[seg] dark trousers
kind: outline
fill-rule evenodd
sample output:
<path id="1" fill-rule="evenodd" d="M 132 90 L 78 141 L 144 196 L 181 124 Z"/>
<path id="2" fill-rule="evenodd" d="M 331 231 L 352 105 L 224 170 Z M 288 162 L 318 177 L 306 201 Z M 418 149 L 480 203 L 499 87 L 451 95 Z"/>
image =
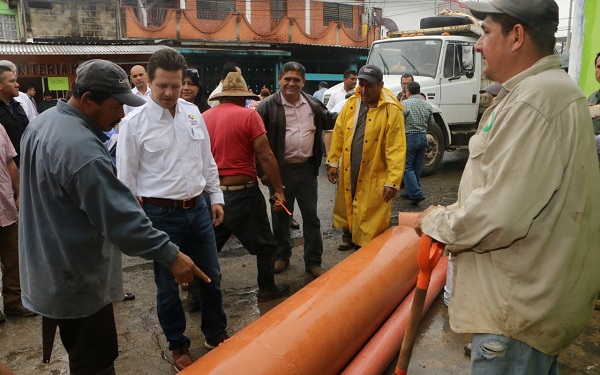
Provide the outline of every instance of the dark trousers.
<path id="1" fill-rule="evenodd" d="M 282 182 L 283 182 L 286 201 L 297 201 L 302 217 L 302 221 L 304 241 L 304 260 L 306 269 L 316 266 L 320 266 L 322 261 L 323 243 L 319 217 L 317 213 L 318 183 L 314 170 L 314 161 L 297 164 L 285 164 L 280 167 Z M 289 224 L 291 218 L 284 210 L 276 212 L 272 210 L 273 224 L 273 231 L 277 245 L 276 258 L 287 261 L 291 258 L 292 242 Z M 274 190 L 270 189 L 271 196 Z"/>
<path id="2" fill-rule="evenodd" d="M 188 255 L 201 270 L 210 277 L 211 283 L 200 282 L 200 290 L 202 318 L 201 329 L 207 340 L 214 339 L 224 332 L 227 325 L 227 321 L 222 302 L 220 270 L 212 221 L 205 198 L 201 197 L 194 207 L 188 209 L 163 207 L 144 203 L 143 208 L 154 227 L 167 233 L 171 241 L 180 247 L 180 251 Z M 186 320 L 181 300 L 179 296 L 179 287 L 168 268 L 154 261 L 154 272 L 157 289 L 157 310 L 159 321 L 169 344 L 169 350 L 173 350 L 178 346 L 191 344 L 189 338 L 185 336 Z"/>
<path id="3" fill-rule="evenodd" d="M 112 304 L 108 304 L 99 311 L 88 317 L 73 319 L 54 319 L 43 317 L 43 319 L 55 322 L 59 329 L 61 340 L 68 354 L 70 371 L 70 375 L 108 375 L 115 374 L 114 361 L 118 356 L 118 346 L 117 335 Z"/>
<path id="4" fill-rule="evenodd" d="M 260 290 L 270 290 L 275 287 L 273 269 L 275 252 L 277 244 L 272 233 L 267 214 L 267 209 L 264 196 L 257 185 L 245 189 L 232 191 L 224 191 L 224 222 L 215 229 L 217 248 L 219 252 L 233 233 L 249 252 L 257 257 L 258 283 Z"/>
<path id="5" fill-rule="evenodd" d="M 0 227 L 0 264 L 2 268 L 2 292 L 4 307 L 15 308 L 21 304 L 21 293 L 19 275 L 18 244 L 18 224 L 16 223 L 4 227 Z"/>

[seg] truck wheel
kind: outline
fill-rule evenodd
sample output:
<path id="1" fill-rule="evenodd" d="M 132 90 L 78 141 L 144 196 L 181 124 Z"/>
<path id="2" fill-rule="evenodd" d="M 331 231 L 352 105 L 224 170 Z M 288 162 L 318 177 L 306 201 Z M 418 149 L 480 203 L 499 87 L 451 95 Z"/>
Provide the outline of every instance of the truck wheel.
<path id="1" fill-rule="evenodd" d="M 423 167 L 421 174 L 422 176 L 426 176 L 434 174 L 442 161 L 444 153 L 444 140 L 442 131 L 437 124 L 428 127 L 427 132 L 427 149 L 426 149 Z"/>

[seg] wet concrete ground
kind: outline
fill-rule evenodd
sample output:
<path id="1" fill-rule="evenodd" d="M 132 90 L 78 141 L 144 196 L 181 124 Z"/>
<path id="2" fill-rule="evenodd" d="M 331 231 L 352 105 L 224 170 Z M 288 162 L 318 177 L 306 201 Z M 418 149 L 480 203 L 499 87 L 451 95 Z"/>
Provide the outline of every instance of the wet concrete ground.
<path id="1" fill-rule="evenodd" d="M 136 293 L 136 300 L 116 303 L 115 308 L 120 354 L 115 364 L 118 374 L 175 374 L 167 345 L 157 320 L 155 288 L 151 263 L 140 259 L 127 257 L 124 261 L 124 289 Z M 471 340 L 469 336 L 452 332 L 449 327 L 446 307 L 439 297 L 424 318 L 421 325 L 409 370 L 413 375 L 446 374 L 468 374 L 469 360 L 464 354 L 463 346 Z M 228 317 L 229 333 L 234 334 L 282 301 L 280 300 L 263 303 L 256 302 L 256 271 L 255 258 L 248 253 L 233 239 L 221 254 L 222 282 L 225 309 Z M 57 334 L 51 361 L 47 364 L 42 364 L 41 335 L 41 317 L 21 318 L 8 317 L 6 323 L 0 325 L 0 361 L 6 364 L 17 374 L 68 374 L 68 363 L 66 354 Z M 398 198 L 394 202 L 392 212 L 405 211 L 415 211 L 426 208 L 430 204 L 449 204 L 454 202 L 461 173 L 467 157 L 465 152 L 447 153 L 441 170 L 434 176 L 424 178 L 422 182 L 427 199 L 418 207 L 411 206 L 408 202 Z M 585 331 L 559 358 L 561 374 L 600 374 L 600 311 L 596 311 Z M 341 231 L 332 228 L 331 215 L 335 191 L 322 170 L 320 178 L 319 213 L 322 223 L 324 242 L 323 266 L 330 268 L 353 252 L 338 252 L 337 247 L 340 241 Z M 277 282 L 287 282 L 294 293 L 313 280 L 303 271 L 301 230 L 292 232 L 298 246 L 294 248 L 290 266 L 284 273 L 276 276 Z M 203 345 L 203 336 L 200 332 L 200 313 L 187 314 L 187 333 L 192 340 L 191 355 L 197 359 L 207 352 Z M 393 374 L 395 360 L 384 374 Z M 301 215 L 295 214 L 296 219 L 301 222 Z M 392 224 L 396 223 L 395 214 L 392 218 Z"/>

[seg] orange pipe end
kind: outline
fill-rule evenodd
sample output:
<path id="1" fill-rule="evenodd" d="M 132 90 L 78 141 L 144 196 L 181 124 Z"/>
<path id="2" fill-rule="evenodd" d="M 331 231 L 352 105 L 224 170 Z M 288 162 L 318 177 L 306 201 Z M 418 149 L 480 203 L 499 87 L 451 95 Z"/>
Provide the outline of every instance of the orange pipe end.
<path id="1" fill-rule="evenodd" d="M 242 372 L 267 375 L 278 374 L 336 374 L 340 372 L 413 288 L 419 271 L 416 259 L 419 238 L 411 227 L 393 227 L 384 232 L 369 243 L 235 335 L 218 347 L 205 355 L 183 371 L 181 375 L 234 374 Z"/>
<path id="2" fill-rule="evenodd" d="M 372 337 L 341 373 L 341 375 L 381 375 L 390 362 L 396 358 L 404 337 L 410 315 L 414 293 L 414 289 L 402 302 L 381 327 Z M 445 255 L 439 261 L 432 273 L 423 311 L 424 315 L 444 286 L 446 281 L 447 263 L 448 259 Z M 396 371 L 406 371 L 401 369 L 396 368 Z"/>

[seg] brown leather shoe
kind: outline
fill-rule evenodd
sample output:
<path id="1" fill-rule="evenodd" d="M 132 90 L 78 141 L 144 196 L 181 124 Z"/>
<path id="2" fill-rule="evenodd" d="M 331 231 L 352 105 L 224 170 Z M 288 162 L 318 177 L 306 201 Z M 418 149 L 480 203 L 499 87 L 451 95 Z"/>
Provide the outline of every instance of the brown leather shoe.
<path id="1" fill-rule="evenodd" d="M 326 270 L 320 266 L 314 266 L 309 268 L 308 269 L 307 267 L 306 272 L 310 274 L 315 278 L 317 278 L 325 273 Z"/>
<path id="2" fill-rule="evenodd" d="M 194 362 L 190 354 L 188 345 L 182 345 L 174 348 L 172 352 L 173 356 L 173 363 L 176 370 L 180 371 L 191 365 Z"/>
<path id="3" fill-rule="evenodd" d="M 11 308 L 5 306 L 4 310 L 4 314 L 7 316 L 15 316 L 28 317 L 32 317 L 37 315 L 36 313 L 31 311 L 26 308 L 21 304 L 20 304 L 15 307 Z"/>
<path id="4" fill-rule="evenodd" d="M 276 259 L 274 265 L 274 273 L 277 274 L 282 272 L 288 267 L 289 263 L 290 262 L 282 259 Z"/>

